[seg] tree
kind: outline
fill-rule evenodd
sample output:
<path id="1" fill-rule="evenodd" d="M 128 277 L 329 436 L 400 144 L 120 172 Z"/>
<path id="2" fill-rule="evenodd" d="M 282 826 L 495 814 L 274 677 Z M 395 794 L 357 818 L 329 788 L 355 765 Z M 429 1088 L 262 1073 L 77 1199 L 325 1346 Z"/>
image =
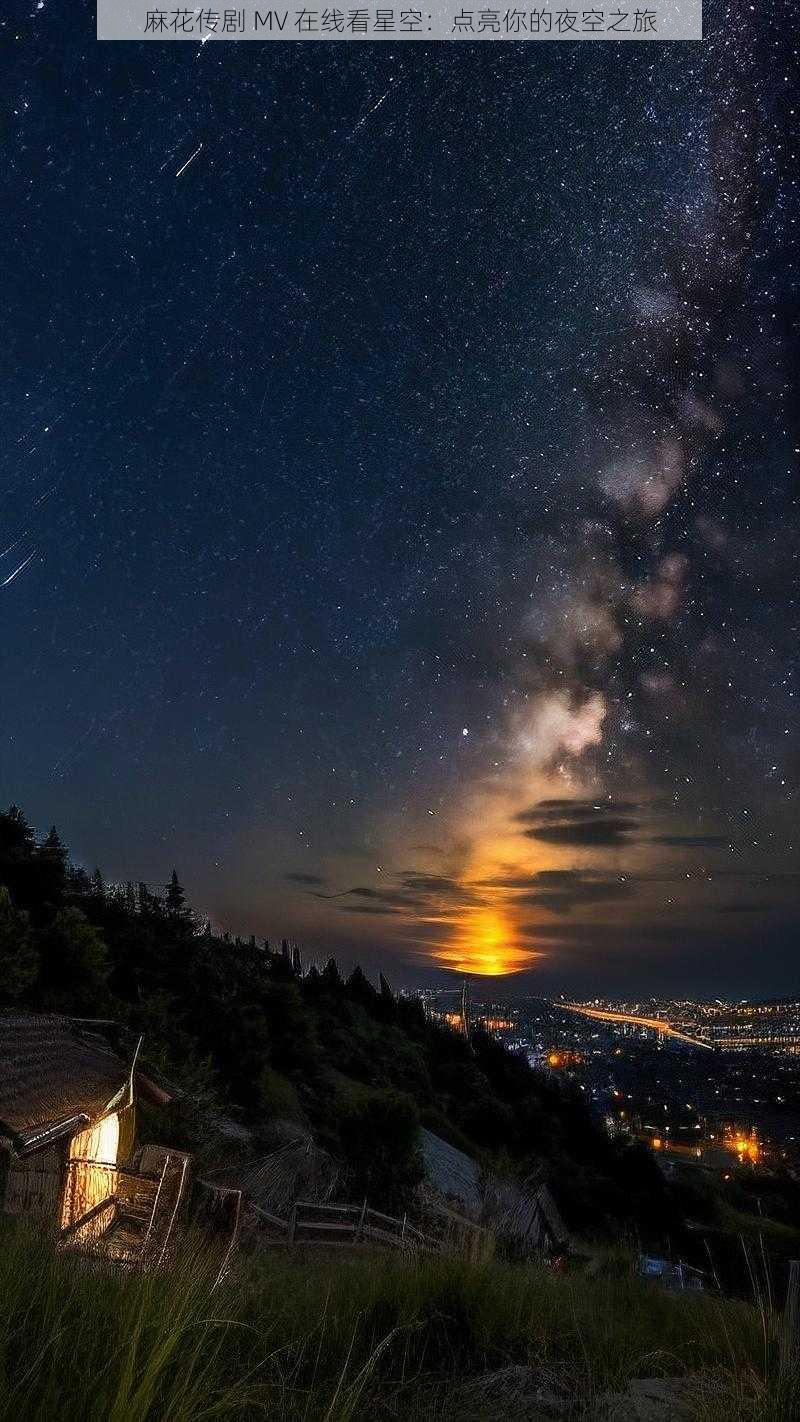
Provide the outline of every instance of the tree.
<path id="1" fill-rule="evenodd" d="M 330 958 L 323 969 L 322 976 L 323 983 L 326 988 L 338 991 L 343 986 L 337 963 L 334 958 Z"/>
<path id="2" fill-rule="evenodd" d="M 0 1000 L 7 1002 L 19 998 L 34 983 L 39 971 L 39 957 L 32 942 L 29 915 L 23 910 L 15 910 L 8 889 L 0 885 Z"/>
<path id="3" fill-rule="evenodd" d="M 13 804 L 0 817 L 0 855 L 5 859 L 20 861 L 30 858 L 34 852 L 35 844 L 33 832 L 19 807 Z"/>
<path id="4" fill-rule="evenodd" d="M 67 869 L 67 890 L 70 895 L 76 897 L 88 897 L 91 891 L 91 887 L 89 877 L 85 869 L 69 865 Z"/>
<path id="5" fill-rule="evenodd" d="M 76 906 L 59 909 L 41 940 L 42 964 L 42 989 L 47 1005 L 60 1010 L 83 1011 L 96 1016 L 106 1001 L 109 965 L 107 948 L 98 928 Z"/>
<path id="6" fill-rule="evenodd" d="M 376 991 L 363 972 L 358 964 L 353 970 L 348 979 L 346 985 L 349 996 L 368 1011 L 374 1011 L 378 998 Z"/>
<path id="7" fill-rule="evenodd" d="M 165 900 L 165 907 L 168 918 L 174 922 L 188 923 L 191 915 L 187 905 L 185 892 L 178 878 L 176 870 L 173 869 L 170 880 L 166 887 Z"/>
<path id="8" fill-rule="evenodd" d="M 35 856 L 37 868 L 38 890 L 41 897 L 46 903 L 60 905 L 63 901 L 67 885 L 67 852 L 54 824 L 37 850 Z"/>
<path id="9" fill-rule="evenodd" d="M 351 1189 L 355 1199 L 368 1199 L 374 1206 L 398 1213 L 408 1206 L 412 1193 L 423 1177 L 423 1168 L 418 1146 L 419 1128 L 417 1109 L 412 1098 L 393 1089 L 371 1093 L 351 1106 L 342 1119 L 340 1129 L 342 1148 L 351 1176 Z"/>
<path id="10" fill-rule="evenodd" d="M 25 908 L 32 906 L 36 899 L 36 889 L 34 867 L 35 842 L 33 832 L 19 807 L 11 805 L 7 811 L 0 815 L 0 883 L 8 888 L 16 905 Z"/>
<path id="11" fill-rule="evenodd" d="M 379 984 L 380 988 L 374 1014 L 382 1023 L 393 1023 L 397 1017 L 397 1004 L 391 988 L 384 975 L 379 973 Z"/>

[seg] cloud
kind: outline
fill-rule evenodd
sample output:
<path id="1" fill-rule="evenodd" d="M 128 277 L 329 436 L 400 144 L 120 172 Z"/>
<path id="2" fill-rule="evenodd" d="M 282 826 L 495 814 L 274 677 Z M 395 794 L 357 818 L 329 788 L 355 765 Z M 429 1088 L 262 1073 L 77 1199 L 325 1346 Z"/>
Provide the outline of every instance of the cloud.
<path id="1" fill-rule="evenodd" d="M 401 874 L 399 881 L 403 886 L 415 893 L 444 895 L 449 896 L 455 895 L 460 896 L 463 892 L 462 887 L 457 880 L 443 875 L 412 873 Z"/>
<path id="2" fill-rule="evenodd" d="M 539 905 L 557 913 L 566 913 L 581 905 L 631 897 L 636 892 L 638 883 L 642 882 L 639 876 L 608 874 L 600 870 L 576 868 L 561 870 L 544 870 L 525 875 L 507 874 L 476 882 L 476 888 L 508 891 L 510 904 L 522 906 Z"/>
<path id="3" fill-rule="evenodd" d="M 516 902 L 523 905 L 538 905 L 554 913 L 561 914 L 569 913 L 574 909 L 602 902 L 618 900 L 630 897 L 636 891 L 633 882 L 627 877 L 606 875 L 599 871 L 574 869 L 542 871 L 533 877 L 534 890 L 518 895 Z"/>
<path id="4" fill-rule="evenodd" d="M 566 821 L 560 824 L 529 828 L 523 832 L 528 837 L 552 844 L 573 846 L 600 847 L 611 847 L 624 845 L 630 842 L 629 836 L 637 827 L 637 821 L 622 819 L 608 819 L 594 823 L 582 821 Z"/>
<path id="5" fill-rule="evenodd" d="M 323 877 L 315 874 L 300 872 L 289 872 L 284 874 L 284 880 L 287 882 L 309 887 L 320 887 L 324 885 L 326 881 Z"/>
<path id="6" fill-rule="evenodd" d="M 630 800 L 612 800 L 556 798 L 546 798 L 540 800 L 528 810 L 521 812 L 518 818 L 528 817 L 538 819 L 559 819 L 566 815 L 573 819 L 578 818 L 594 819 L 598 814 L 612 812 L 618 814 L 638 813 L 641 807 L 638 803 Z"/>
<path id="7" fill-rule="evenodd" d="M 474 888 L 448 876 L 407 871 L 387 879 L 385 886 L 378 888 L 358 884 L 334 893 L 317 892 L 316 897 L 328 900 L 359 899 L 359 904 L 342 902 L 339 906 L 346 912 L 369 913 L 401 912 L 418 913 L 437 909 L 445 905 L 449 908 L 480 906 L 484 901 L 475 893 Z"/>
<path id="8" fill-rule="evenodd" d="M 352 914 L 360 914 L 378 916 L 396 916 L 402 913 L 402 909 L 375 904 L 371 905 L 339 905 L 342 910 Z"/>
<path id="9" fill-rule="evenodd" d="M 526 837 L 552 844 L 582 847 L 613 847 L 629 844 L 640 823 L 635 816 L 639 807 L 632 801 L 609 802 L 586 800 L 574 800 L 546 799 L 515 815 L 516 822 L 525 826 L 522 832 Z"/>
<path id="10" fill-rule="evenodd" d="M 651 837 L 650 842 L 672 847 L 699 848 L 727 848 L 731 843 L 730 838 L 722 835 L 706 834 L 664 834 Z"/>

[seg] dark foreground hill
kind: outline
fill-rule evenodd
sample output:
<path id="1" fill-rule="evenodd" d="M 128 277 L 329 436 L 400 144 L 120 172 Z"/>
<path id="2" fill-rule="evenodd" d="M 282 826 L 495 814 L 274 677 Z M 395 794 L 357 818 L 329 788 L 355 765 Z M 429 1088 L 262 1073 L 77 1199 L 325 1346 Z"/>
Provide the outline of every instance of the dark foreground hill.
<path id="1" fill-rule="evenodd" d="M 45 1240 L 21 1228 L 3 1229 L 0 1221 L 0 1422 L 193 1422 L 216 1417 L 231 1422 L 497 1422 L 746 1422 L 790 1422 L 799 1415 L 798 1373 L 781 1318 L 774 1311 L 697 1295 L 676 1297 L 647 1287 L 620 1258 L 610 1257 L 598 1277 L 552 1274 L 542 1265 L 437 1255 L 411 1256 L 274 1250 L 238 1260 L 234 1272 L 216 1289 L 193 1240 L 168 1269 L 146 1274 L 104 1270 L 97 1262 L 54 1253 Z"/>
<path id="2" fill-rule="evenodd" d="M 168 1120 L 149 1122 L 150 1129 L 192 1149 L 209 1164 L 221 1149 L 213 1123 L 231 1116 L 250 1128 L 254 1147 L 276 1118 L 300 1121 L 347 1167 L 351 1196 L 397 1212 L 405 1207 L 421 1177 L 416 1134 L 420 1123 L 514 1178 L 549 1178 L 572 1229 L 594 1235 L 632 1233 L 654 1245 L 676 1235 L 681 1223 L 651 1157 L 632 1142 L 609 1142 L 576 1093 L 545 1079 L 479 1029 L 470 1039 L 426 1018 L 418 1001 L 395 996 L 384 981 L 377 990 L 358 968 L 344 981 L 334 962 L 302 972 L 298 961 L 264 943 L 234 939 L 197 925 L 175 874 L 162 895 L 154 895 L 144 884 L 107 887 L 101 877 L 73 868 L 55 829 L 38 843 L 19 809 L 0 815 L 0 1006 L 113 1020 L 145 1038 L 145 1057 L 187 1092 Z"/>

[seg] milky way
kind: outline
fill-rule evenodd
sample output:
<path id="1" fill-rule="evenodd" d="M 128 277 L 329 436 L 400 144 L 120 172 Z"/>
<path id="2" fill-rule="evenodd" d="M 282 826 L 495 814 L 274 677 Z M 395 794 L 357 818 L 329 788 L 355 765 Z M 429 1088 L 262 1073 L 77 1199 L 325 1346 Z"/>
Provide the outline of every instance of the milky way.
<path id="1" fill-rule="evenodd" d="M 793 50 L 788 16 L 710 6 L 704 45 L 99 46 L 50 0 L 17 33 L 3 182 L 10 223 L 4 353 L 4 522 L 0 565 L 5 729 L 0 791 L 44 827 L 54 818 L 79 859 L 114 876 L 163 882 L 175 863 L 197 905 L 234 930 L 299 936 L 310 948 L 407 978 L 454 969 L 490 974 L 521 970 L 520 987 L 672 986 L 704 991 L 791 991 L 796 939 L 796 316 Z"/>

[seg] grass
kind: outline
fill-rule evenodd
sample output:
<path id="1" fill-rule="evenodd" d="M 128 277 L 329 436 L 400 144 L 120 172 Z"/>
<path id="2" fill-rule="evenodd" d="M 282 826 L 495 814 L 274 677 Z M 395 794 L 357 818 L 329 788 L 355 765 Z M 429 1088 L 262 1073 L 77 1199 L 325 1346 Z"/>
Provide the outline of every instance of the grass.
<path id="1" fill-rule="evenodd" d="M 573 1401 L 575 1417 L 603 1417 L 603 1395 L 624 1391 L 631 1377 L 690 1375 L 692 1416 L 699 1422 L 776 1422 L 800 1416 L 796 1355 L 780 1345 L 780 1321 L 765 1296 L 750 1305 L 697 1296 L 670 1297 L 618 1268 L 601 1277 L 557 1276 L 538 1266 L 431 1256 L 413 1259 L 378 1253 L 282 1250 L 239 1258 L 226 1283 L 213 1291 L 214 1268 L 192 1247 L 161 1275 L 126 1274 L 74 1256 L 56 1254 L 46 1240 L 16 1226 L 0 1234 L 0 1422 L 199 1422 L 206 1418 L 285 1418 L 289 1422 L 366 1422 L 370 1419 L 510 1419 L 526 1377 Z"/>

